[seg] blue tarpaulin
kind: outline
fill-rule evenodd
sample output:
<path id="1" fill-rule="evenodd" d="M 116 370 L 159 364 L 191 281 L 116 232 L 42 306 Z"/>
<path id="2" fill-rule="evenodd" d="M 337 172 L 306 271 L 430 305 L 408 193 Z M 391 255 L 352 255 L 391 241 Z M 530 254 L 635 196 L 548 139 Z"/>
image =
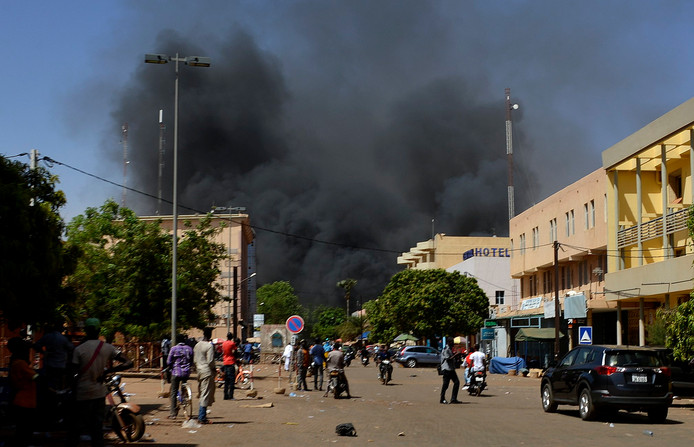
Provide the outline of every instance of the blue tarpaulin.
<path id="1" fill-rule="evenodd" d="M 527 368 L 525 360 L 521 357 L 512 357 L 508 358 L 498 357 L 493 357 L 490 362 L 490 373 L 497 374 L 507 374 L 509 370 L 514 370 L 518 371 Z"/>

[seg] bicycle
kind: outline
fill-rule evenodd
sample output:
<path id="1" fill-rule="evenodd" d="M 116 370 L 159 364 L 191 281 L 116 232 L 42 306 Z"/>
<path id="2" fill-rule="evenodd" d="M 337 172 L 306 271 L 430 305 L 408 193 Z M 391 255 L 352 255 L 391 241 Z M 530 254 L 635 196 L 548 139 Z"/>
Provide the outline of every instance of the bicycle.
<path id="1" fill-rule="evenodd" d="M 184 415 L 188 420 L 194 417 L 193 411 L 192 400 L 192 390 L 187 381 L 183 381 L 180 386 L 180 390 L 178 391 L 178 395 L 176 400 L 177 404 L 176 409 L 176 415 L 178 414 L 179 410 L 183 410 Z"/>

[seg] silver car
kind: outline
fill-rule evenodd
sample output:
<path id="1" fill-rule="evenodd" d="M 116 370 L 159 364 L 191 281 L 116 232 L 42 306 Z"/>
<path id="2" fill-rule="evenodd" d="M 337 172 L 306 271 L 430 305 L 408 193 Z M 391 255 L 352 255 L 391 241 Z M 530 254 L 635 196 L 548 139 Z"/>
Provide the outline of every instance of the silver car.
<path id="1" fill-rule="evenodd" d="M 421 364 L 424 365 L 434 365 L 440 363 L 440 352 L 435 348 L 428 346 L 407 346 L 403 348 L 396 354 L 395 361 L 404 365 L 410 368 L 413 368 Z"/>

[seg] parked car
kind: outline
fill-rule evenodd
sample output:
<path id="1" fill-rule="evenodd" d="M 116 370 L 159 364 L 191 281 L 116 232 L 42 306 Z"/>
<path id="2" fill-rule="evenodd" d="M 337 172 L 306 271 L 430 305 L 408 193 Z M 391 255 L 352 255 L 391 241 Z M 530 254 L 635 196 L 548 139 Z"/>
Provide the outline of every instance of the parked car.
<path id="1" fill-rule="evenodd" d="M 394 360 L 408 367 L 413 368 L 421 364 L 438 364 L 440 361 L 440 354 L 438 350 L 432 347 L 426 346 L 404 346 L 397 354 Z"/>
<path id="2" fill-rule="evenodd" d="M 580 417 L 584 420 L 594 419 L 599 413 L 607 414 L 623 409 L 630 411 L 646 411 L 651 422 L 665 422 L 673 397 L 671 386 L 670 368 L 663 366 L 660 354 L 656 350 L 642 347 L 607 345 L 583 345 L 573 349 L 562 358 L 556 366 L 551 366 L 545 373 L 541 382 L 541 396 L 543 411 L 548 412 L 555 412 L 559 404 L 578 405 Z"/>
<path id="3" fill-rule="evenodd" d="M 694 396 L 694 359 L 687 361 L 674 360 L 672 349 L 666 348 L 654 348 L 661 355 L 661 360 L 665 366 L 668 366 L 671 372 L 672 390 L 675 395 L 686 396 Z"/>

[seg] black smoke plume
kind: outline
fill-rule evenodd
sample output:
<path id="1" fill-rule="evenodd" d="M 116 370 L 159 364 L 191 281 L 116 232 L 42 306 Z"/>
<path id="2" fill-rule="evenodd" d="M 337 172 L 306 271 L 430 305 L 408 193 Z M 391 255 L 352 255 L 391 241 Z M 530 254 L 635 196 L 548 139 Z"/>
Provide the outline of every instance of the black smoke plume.
<path id="1" fill-rule="evenodd" d="M 304 304 L 343 305 L 337 282 L 348 277 L 357 280 L 352 307 L 378 296 L 392 275 L 403 267 L 396 265 L 396 256 L 432 236 L 432 218 L 435 232 L 451 235 L 508 235 L 504 90 L 492 92 L 483 77 L 432 73 L 418 78 L 408 72 L 431 57 L 423 47 L 413 49 L 411 54 L 393 55 L 398 43 L 374 37 L 374 47 L 343 48 L 335 41 L 315 40 L 313 64 L 290 70 L 282 55 L 261 48 L 252 30 L 233 25 L 215 40 L 205 42 L 171 31 L 162 31 L 148 52 L 212 57 L 210 69 L 180 65 L 179 128 L 179 205 L 206 212 L 213 206 L 246 206 L 253 225 L 278 232 L 256 231 L 258 284 L 281 280 L 291 281 Z M 171 199 L 172 169 L 174 68 L 170 65 L 141 65 L 126 86 L 113 115 L 115 123 L 128 122 L 131 186 L 156 195 L 158 179 L 158 110 L 163 108 L 166 126 L 166 153 L 163 197 Z M 128 204 L 143 216 L 157 213 L 157 199 L 131 196 Z M 517 189 L 516 209 L 522 208 L 524 189 Z M 516 131 L 515 139 L 522 142 L 524 133 Z M 171 214 L 170 204 L 160 214 Z"/>

